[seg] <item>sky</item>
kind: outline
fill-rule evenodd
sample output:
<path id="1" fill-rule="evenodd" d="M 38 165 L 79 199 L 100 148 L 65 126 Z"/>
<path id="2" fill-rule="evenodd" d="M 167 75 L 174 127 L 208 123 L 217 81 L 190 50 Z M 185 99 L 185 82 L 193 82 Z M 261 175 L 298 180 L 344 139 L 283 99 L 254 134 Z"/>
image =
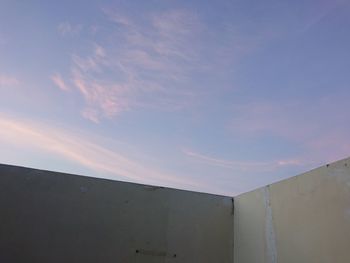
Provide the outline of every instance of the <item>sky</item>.
<path id="1" fill-rule="evenodd" d="M 251 0 L 206 0 L 92 1 L 38 1 L 0 0 L 0 163 L 16 165 L 110 179 L 233 196 L 301 173 L 330 162 L 350 156 L 350 33 L 350 0 L 265 1 Z"/>

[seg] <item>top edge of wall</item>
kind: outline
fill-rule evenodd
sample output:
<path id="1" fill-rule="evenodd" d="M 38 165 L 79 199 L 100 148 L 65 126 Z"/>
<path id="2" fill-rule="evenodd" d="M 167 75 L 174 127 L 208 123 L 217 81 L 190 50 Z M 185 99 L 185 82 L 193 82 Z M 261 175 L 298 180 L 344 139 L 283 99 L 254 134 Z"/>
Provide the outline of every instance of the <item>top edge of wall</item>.
<path id="1" fill-rule="evenodd" d="M 139 183 L 127 181 L 117 180 L 106 178 L 96 177 L 87 175 L 75 174 L 64 172 L 55 171 L 35 168 L 16 165 L 10 164 L 0 163 L 0 170 L 4 169 L 2 168 L 7 168 L 23 170 L 28 170 L 37 171 L 43 173 L 50 173 L 58 175 L 70 176 L 79 177 L 83 178 L 87 180 L 96 180 L 101 181 L 118 183 L 128 185 L 134 185 L 140 187 L 149 187 L 154 188 L 165 189 L 174 191 L 178 191 L 196 194 L 205 195 L 215 196 L 219 197 L 232 198 L 232 196 L 229 196 L 204 192 L 190 190 L 174 188 L 165 186 L 146 184 Z"/>
<path id="2" fill-rule="evenodd" d="M 343 164 L 348 163 L 350 164 L 350 157 L 348 157 L 329 163 L 327 163 L 321 166 L 314 168 L 302 173 L 280 180 L 275 181 L 269 184 L 255 188 L 249 191 L 245 192 L 239 194 L 234 196 L 234 198 L 242 196 L 246 194 L 248 194 L 264 188 L 279 184 L 279 183 L 283 183 L 294 179 L 297 177 L 303 176 L 309 174 L 310 172 L 314 172 L 318 170 L 324 169 L 328 169 L 340 164 L 345 163 Z"/>

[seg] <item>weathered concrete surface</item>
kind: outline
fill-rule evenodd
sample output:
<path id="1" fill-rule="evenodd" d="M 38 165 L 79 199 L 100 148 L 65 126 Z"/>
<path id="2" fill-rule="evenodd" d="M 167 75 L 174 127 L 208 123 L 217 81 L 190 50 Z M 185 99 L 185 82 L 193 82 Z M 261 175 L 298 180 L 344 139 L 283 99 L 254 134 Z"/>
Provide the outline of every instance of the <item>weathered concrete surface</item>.
<path id="1" fill-rule="evenodd" d="M 113 263 L 144 262 L 221 263 L 233 263 L 233 227 L 232 198 L 198 193 L 105 180 L 4 165 L 0 165 L 0 262 L 25 262 L 29 263 L 48 262 L 52 263 L 56 262 Z"/>
<path id="2" fill-rule="evenodd" d="M 350 261 L 350 158 L 314 170 L 281 182 L 235 197 L 234 252 L 235 263 L 334 263 L 346 263 Z"/>

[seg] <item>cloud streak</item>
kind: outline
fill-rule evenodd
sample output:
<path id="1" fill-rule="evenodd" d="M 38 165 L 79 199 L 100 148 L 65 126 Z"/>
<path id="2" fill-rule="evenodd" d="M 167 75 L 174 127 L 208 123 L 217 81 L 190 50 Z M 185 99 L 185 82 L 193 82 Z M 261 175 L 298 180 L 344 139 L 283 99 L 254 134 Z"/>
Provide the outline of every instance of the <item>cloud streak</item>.
<path id="1" fill-rule="evenodd" d="M 69 91 L 70 89 L 65 82 L 62 77 L 59 73 L 56 73 L 51 76 L 51 79 L 53 82 L 60 90 L 65 91 Z"/>
<path id="2" fill-rule="evenodd" d="M 49 153 L 59 155 L 66 159 L 84 166 L 113 179 L 120 179 L 142 183 L 170 186 L 175 186 L 187 189 L 192 188 L 203 189 L 204 186 L 190 179 L 161 172 L 156 169 L 149 168 L 134 161 L 117 152 L 111 150 L 92 142 L 91 137 L 86 138 L 80 134 L 73 133 L 66 130 L 50 127 L 42 123 L 36 122 L 30 122 L 18 119 L 14 119 L 4 115 L 0 115 L 0 139 L 3 143 L 17 145 L 23 148 L 35 149 Z"/>
<path id="3" fill-rule="evenodd" d="M 183 154 L 196 160 L 208 165 L 216 166 L 230 169 L 243 172 L 263 172 L 272 171 L 286 167 L 291 166 L 305 166 L 306 164 L 300 160 L 296 159 L 283 159 L 274 161 L 266 162 L 244 161 L 239 161 L 222 159 L 211 156 L 206 155 L 186 149 L 183 149 Z"/>

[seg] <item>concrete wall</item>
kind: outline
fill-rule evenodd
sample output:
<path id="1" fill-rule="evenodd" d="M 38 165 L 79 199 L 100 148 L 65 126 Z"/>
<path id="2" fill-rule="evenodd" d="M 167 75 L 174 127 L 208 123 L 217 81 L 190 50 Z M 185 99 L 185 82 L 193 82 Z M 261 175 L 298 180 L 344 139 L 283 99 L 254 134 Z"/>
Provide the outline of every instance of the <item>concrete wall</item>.
<path id="1" fill-rule="evenodd" d="M 3 165 L 0 165 L 0 262 L 51 262 L 117 263 L 140 262 L 146 263 L 150 262 L 215 263 L 233 263 L 233 227 L 232 198 L 184 191 L 105 180 Z"/>
<path id="2" fill-rule="evenodd" d="M 234 230 L 235 234 L 234 247 L 235 263 L 346 263 L 350 261 L 350 159 L 346 159 L 278 183 L 235 197 L 235 215 Z"/>
<path id="3" fill-rule="evenodd" d="M 213 263 L 350 263 L 350 158 L 314 170 L 298 176 L 235 197 L 233 214 L 232 198 L 165 188 L 133 184 L 4 165 L 0 165 L 0 262 L 101 262 L 146 263 L 150 262 Z"/>

